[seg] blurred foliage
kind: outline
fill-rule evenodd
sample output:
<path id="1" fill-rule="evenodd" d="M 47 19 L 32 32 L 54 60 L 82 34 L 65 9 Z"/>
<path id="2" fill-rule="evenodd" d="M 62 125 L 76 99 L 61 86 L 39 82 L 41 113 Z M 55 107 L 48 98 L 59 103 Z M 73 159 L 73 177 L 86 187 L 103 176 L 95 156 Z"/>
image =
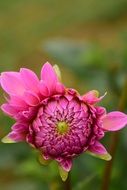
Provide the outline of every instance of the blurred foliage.
<path id="1" fill-rule="evenodd" d="M 91 89 L 97 89 L 102 95 L 107 91 L 107 95 L 101 104 L 106 107 L 108 111 L 118 108 L 117 107 L 127 70 L 127 0 L 77 0 L 62 1 L 54 0 L 17 0 L 0 0 L 0 72 L 8 70 L 17 70 L 21 67 L 28 67 L 39 73 L 43 62 L 48 60 L 52 63 L 57 63 L 62 71 L 63 80 L 66 86 L 78 89 L 82 94 Z M 21 190 L 25 189 L 30 190 L 62 190 L 63 186 L 57 170 L 55 161 L 46 167 L 39 164 L 37 160 L 37 153 L 24 143 L 14 144 L 4 144 L 0 143 L 0 190 Z M 71 175 L 72 181 L 72 186 L 74 190 L 100 190 L 105 162 L 84 154 L 75 159 Z M 127 137 L 126 139 L 127 128 L 121 132 L 121 136 L 112 174 L 110 190 L 126 190 L 126 184 L 127 172 L 125 168 L 127 167 Z M 1 113 L 0 116 L 0 138 L 6 135 L 14 121 Z M 108 133 L 103 141 L 110 147 L 110 136 Z M 0 103 L 4 102 L 2 90 L 1 92 Z"/>

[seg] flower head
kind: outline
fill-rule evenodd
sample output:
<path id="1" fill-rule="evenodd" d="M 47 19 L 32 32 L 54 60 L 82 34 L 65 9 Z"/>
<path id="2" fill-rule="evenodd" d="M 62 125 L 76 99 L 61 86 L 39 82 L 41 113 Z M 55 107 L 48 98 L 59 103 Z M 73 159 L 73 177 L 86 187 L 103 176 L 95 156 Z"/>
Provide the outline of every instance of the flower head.
<path id="1" fill-rule="evenodd" d="M 99 142 L 104 136 L 106 131 L 116 131 L 124 127 L 127 123 L 127 115 L 118 111 L 112 112 L 107 114 L 105 108 L 96 105 L 103 97 L 98 98 L 98 92 L 95 90 L 89 92 L 81 96 L 76 90 L 67 88 L 59 81 L 60 73 L 57 66 L 53 68 L 48 62 L 42 67 L 41 76 L 41 80 L 39 80 L 35 73 L 28 69 L 21 69 L 20 72 L 1 72 L 0 81 L 1 86 L 9 96 L 6 103 L 1 106 L 1 109 L 7 114 L 16 120 L 16 123 L 12 126 L 11 131 L 3 140 L 3 142 L 14 142 L 25 141 L 40 152 L 40 162 L 46 163 L 51 160 L 56 160 L 59 165 L 60 174 L 63 180 L 66 180 L 68 172 L 71 170 L 73 157 L 74 158 L 84 152 L 86 152 L 106 160 L 110 160 L 111 156 L 107 152 L 103 145 Z"/>

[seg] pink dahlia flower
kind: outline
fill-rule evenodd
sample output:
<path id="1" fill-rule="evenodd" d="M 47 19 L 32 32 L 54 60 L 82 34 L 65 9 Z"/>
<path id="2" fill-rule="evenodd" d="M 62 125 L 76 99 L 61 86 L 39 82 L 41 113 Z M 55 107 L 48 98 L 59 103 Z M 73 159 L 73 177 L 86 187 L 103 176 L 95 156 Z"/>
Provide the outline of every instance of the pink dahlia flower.
<path id="1" fill-rule="evenodd" d="M 99 141 L 104 137 L 106 131 L 117 131 L 124 127 L 127 123 L 127 115 L 118 111 L 112 112 L 107 114 L 105 108 L 96 105 L 103 97 L 98 98 L 98 92 L 94 90 L 87 93 L 81 96 L 76 90 L 67 88 L 59 81 L 60 77 L 60 72 L 57 66 L 53 67 L 48 62 L 42 67 L 41 74 L 41 79 L 39 80 L 35 73 L 28 69 L 23 68 L 18 72 L 1 72 L 0 81 L 1 86 L 8 95 L 7 102 L 0 107 L 7 114 L 16 120 L 16 123 L 12 126 L 11 131 L 3 140 L 3 142 L 14 142 L 25 141 L 40 152 L 40 161 L 45 163 L 51 160 L 56 160 L 59 165 L 60 174 L 63 180 L 66 180 L 68 172 L 71 170 L 73 159 L 82 153 L 86 152 L 106 160 L 110 160 L 111 158 L 104 147 Z"/>

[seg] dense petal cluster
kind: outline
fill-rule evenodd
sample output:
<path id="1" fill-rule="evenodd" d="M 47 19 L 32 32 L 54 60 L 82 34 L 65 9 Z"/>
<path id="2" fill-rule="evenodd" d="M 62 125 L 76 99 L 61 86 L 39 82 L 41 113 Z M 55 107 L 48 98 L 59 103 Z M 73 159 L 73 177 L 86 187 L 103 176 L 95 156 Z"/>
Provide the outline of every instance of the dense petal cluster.
<path id="1" fill-rule="evenodd" d="M 7 114 L 16 120 L 16 122 L 12 127 L 11 131 L 3 140 L 3 142 L 12 142 L 25 141 L 33 147 L 39 150 L 41 154 L 40 162 L 51 160 L 56 160 L 59 165 L 61 175 L 64 181 L 67 177 L 67 173 L 65 176 L 65 172 L 69 172 L 72 166 L 72 159 L 82 153 L 86 151 L 103 159 L 110 160 L 111 158 L 104 147 L 99 141 L 103 138 L 106 131 L 115 131 L 124 127 L 127 123 L 127 115 L 117 111 L 107 114 L 105 108 L 96 105 L 103 97 L 98 98 L 98 92 L 94 90 L 89 92 L 82 96 L 78 92 L 73 89 L 66 88 L 59 82 L 60 74 L 57 67 L 53 68 L 48 62 L 42 67 L 41 76 L 41 80 L 39 80 L 35 73 L 28 69 L 21 69 L 20 72 L 1 72 L 0 81 L 1 86 L 8 95 L 7 102 L 0 107 Z"/>

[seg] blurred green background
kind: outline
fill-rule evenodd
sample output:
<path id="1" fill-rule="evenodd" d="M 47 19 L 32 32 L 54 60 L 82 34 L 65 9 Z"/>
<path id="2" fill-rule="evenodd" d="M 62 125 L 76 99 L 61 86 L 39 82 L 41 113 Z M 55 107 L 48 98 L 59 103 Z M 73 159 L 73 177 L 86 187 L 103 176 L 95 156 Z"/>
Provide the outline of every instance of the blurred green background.
<path id="1" fill-rule="evenodd" d="M 0 0 L 0 72 L 10 70 L 18 71 L 20 67 L 26 67 L 34 70 L 39 76 L 39 72 L 43 64 L 48 61 L 52 64 L 58 64 L 62 72 L 63 81 L 66 86 L 75 88 L 82 94 L 91 89 L 97 89 L 102 95 L 107 91 L 107 95 L 101 104 L 106 107 L 108 111 L 117 109 L 127 71 L 127 0 L 67 0 L 4 0 Z M 63 186 L 56 167 L 55 162 L 47 167 L 42 167 L 37 161 L 37 153 L 24 143 L 14 144 L 4 144 L 0 143 L 0 190 L 62 190 Z M 71 175 L 72 181 L 72 190 L 97 190 L 101 189 L 102 178 L 105 166 L 105 162 L 84 154 L 75 159 Z M 120 134 L 119 142 L 113 166 L 110 186 L 109 190 L 127 190 L 127 184 L 127 129 L 125 128 Z M 6 116 L 1 111 L 0 116 L 0 138 L 6 135 L 14 121 Z M 111 135 L 107 133 L 104 142 L 109 150 Z M 4 102 L 2 90 L 0 92 L 0 104 Z M 127 105 L 125 102 L 125 113 L 127 110 Z"/>

